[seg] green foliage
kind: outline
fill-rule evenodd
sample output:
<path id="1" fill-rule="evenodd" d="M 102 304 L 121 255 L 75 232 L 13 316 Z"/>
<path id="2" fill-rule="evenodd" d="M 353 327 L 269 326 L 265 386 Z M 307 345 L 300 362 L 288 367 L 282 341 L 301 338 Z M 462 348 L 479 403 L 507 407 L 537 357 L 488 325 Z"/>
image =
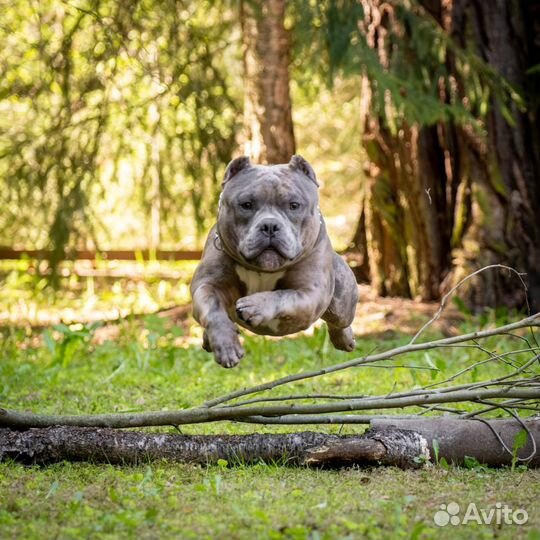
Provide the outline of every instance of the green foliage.
<path id="1" fill-rule="evenodd" d="M 222 16 L 225 5 L 220 2 L 201 2 L 135 0 L 120 2 L 112 0 L 63 2 L 48 0 L 36 3 L 12 1 L 3 3 L 0 31 L 0 63 L 3 67 L 0 82 L 0 199 L 3 208 L 0 243 L 50 246 L 54 249 L 53 266 L 64 257 L 65 248 L 98 242 L 107 224 L 97 215 L 102 199 L 109 205 L 102 214 L 118 213 L 116 217 L 121 220 L 136 212 L 142 213 L 150 227 L 152 210 L 158 203 L 164 237 L 182 241 L 182 215 L 191 214 L 199 232 L 205 227 L 209 210 L 215 206 L 215 196 L 224 164 L 230 159 L 233 150 L 239 103 L 235 90 L 230 87 L 230 73 L 236 53 L 228 40 L 233 19 Z M 142 247 L 150 240 L 147 234 L 136 240 Z"/>
<path id="2" fill-rule="evenodd" d="M 464 461 L 464 467 L 470 470 L 486 471 L 487 470 L 486 466 L 481 464 L 476 458 L 469 456 L 465 456 Z"/>
<path id="3" fill-rule="evenodd" d="M 199 245 L 214 216 L 222 170 L 234 151 L 240 126 L 242 82 L 237 4 L 223 0 L 163 0 L 98 0 L 26 2 L 4 1 L 0 31 L 0 202 L 0 244 L 53 248 L 52 267 L 56 269 L 60 260 L 75 247 L 192 247 Z M 463 33 L 463 43 L 456 43 L 418 0 L 384 2 L 384 16 L 373 25 L 371 10 L 383 9 L 381 4 L 359 0 L 294 0 L 287 4 L 286 26 L 293 32 L 292 76 L 298 139 L 318 161 L 317 170 L 333 178 L 321 192 L 324 200 L 331 193 L 356 205 L 361 196 L 363 154 L 359 149 L 365 113 L 381 120 L 393 136 L 406 124 L 434 125 L 440 122 L 467 124 L 480 131 L 494 101 L 510 123 L 512 107 L 523 105 L 522 97 L 472 51 L 467 28 Z M 392 234 L 402 228 L 390 190 L 378 184 L 375 202 L 382 209 L 381 216 Z M 341 207 L 333 213 L 350 214 L 336 244 L 346 248 L 355 214 Z M 454 241 L 459 244 L 468 215 L 464 204 L 458 213 Z M 329 95 L 333 107 L 321 107 Z M 536 76 L 538 66 L 532 66 L 529 75 Z M 326 86 L 340 89 L 330 94 Z"/>
<path id="4" fill-rule="evenodd" d="M 533 469 L 520 471 L 520 482 L 510 468 L 495 470 L 473 466 L 461 469 L 439 462 L 439 467 L 416 471 L 387 468 L 316 470 L 288 466 L 221 462 L 209 467 L 160 462 L 126 466 L 66 462 L 43 467 L 30 467 L 7 462 L 0 464 L 0 529 L 4 538 L 43 538 L 43 534 L 64 538 L 111 537 L 216 538 L 329 539 L 340 538 L 418 538 L 467 539 L 476 534 L 470 526 L 436 528 L 432 517 L 441 505 L 459 498 L 485 507 L 495 500 L 529 511 L 529 523 L 519 531 L 532 532 L 540 526 L 535 504 L 538 499 L 539 472 Z M 325 333 L 317 329 L 313 336 L 275 341 L 257 337 L 246 337 L 247 356 L 236 370 L 222 370 L 200 347 L 176 342 L 172 332 L 164 332 L 153 316 L 140 323 L 126 321 L 117 340 L 85 344 L 64 367 L 50 361 L 55 357 L 47 344 L 14 329 L 6 335 L 0 353 L 0 401 L 2 406 L 48 412 L 99 412 L 188 407 L 216 394 L 289 373 L 322 365 L 331 359 L 321 357 L 325 344 Z M 392 388 L 410 387 L 409 370 L 366 368 L 323 378 L 328 381 L 306 381 L 296 387 L 299 392 L 321 391 L 337 393 L 385 392 Z M 267 427 L 228 423 L 181 427 L 183 433 L 239 433 L 305 430 L 304 426 Z M 444 350 L 444 355 L 453 370 L 460 368 L 464 352 Z M 376 338 L 364 338 L 355 354 L 366 354 L 381 342 Z M 58 346 L 77 329 L 61 327 L 51 332 Z M 357 433 L 364 429 L 352 426 L 321 426 L 320 431 Z M 385 338 L 385 348 L 408 341 L 408 337 Z M 515 538 L 515 527 L 496 531 L 499 538 Z M 140 363 L 133 352 L 134 345 L 147 359 Z M 346 357 L 346 353 L 333 352 L 331 358 Z M 154 348 L 151 333 L 160 335 Z M 486 528 L 486 539 L 492 531 Z"/>
<path id="5" fill-rule="evenodd" d="M 3 497 L 0 507 L 0 529 L 6 538 L 180 538 L 184 539 L 217 538 L 280 540 L 300 539 L 305 540 L 412 538 L 451 540 L 467 540 L 471 538 L 537 539 L 540 525 L 536 509 L 539 475 L 535 470 L 525 471 L 516 485 L 516 474 L 507 469 L 479 471 L 462 469 L 407 471 L 391 468 L 350 469 L 337 471 L 260 465 L 223 469 L 219 466 L 203 467 L 162 462 L 135 466 L 112 466 L 81 463 L 62 463 L 44 467 L 31 467 L 10 463 L 0 463 L 0 487 Z M 478 527 L 472 525 L 436 527 L 432 517 L 441 505 L 457 499 L 473 501 L 480 507 L 493 506 L 493 499 L 528 510 L 529 522 L 524 526 Z M 210 486 L 220 477 L 218 493 Z"/>
<path id="6" fill-rule="evenodd" d="M 99 327 L 102 323 L 94 323 L 86 325 L 77 324 L 75 328 L 62 324 L 53 325 L 52 330 L 46 329 L 43 335 L 43 339 L 52 357 L 51 365 L 60 364 L 62 368 L 67 368 L 76 354 L 80 352 L 89 341 L 92 336 L 94 330 Z M 55 340 L 53 336 L 53 331 L 61 335 L 60 339 Z"/>
<path id="7" fill-rule="evenodd" d="M 322 2 L 308 2 L 297 0 L 291 9 L 295 33 L 294 76 L 302 79 L 302 72 L 307 73 L 304 78 L 331 84 L 337 75 L 348 77 L 366 76 L 371 94 L 370 115 L 379 116 L 394 135 L 403 123 L 427 126 L 443 121 L 472 125 L 482 130 L 481 119 L 487 114 L 492 96 L 507 120 L 512 123 L 510 108 L 513 102 L 523 107 L 523 98 L 503 78 L 477 56 L 468 42 L 463 45 L 455 42 L 435 19 L 415 0 L 408 2 L 394 0 L 379 6 L 373 3 L 351 0 L 326 0 Z"/>
<path id="8" fill-rule="evenodd" d="M 521 470 L 519 483 L 511 469 L 490 470 L 470 461 L 465 468 L 455 468 L 438 458 L 438 467 L 413 472 L 389 468 L 318 470 L 271 465 L 222 462 L 206 467 L 163 462 L 143 463 L 137 466 L 112 466 L 87 463 L 60 463 L 45 467 L 31 467 L 8 462 L 0 463 L 0 530 L 5 538 L 41 538 L 45 536 L 65 538 L 157 538 L 271 538 L 275 539 L 414 538 L 468 539 L 477 531 L 469 526 L 436 528 L 432 517 L 441 505 L 459 498 L 486 506 L 495 500 L 529 511 L 529 523 L 520 530 L 533 533 L 540 525 L 536 505 L 540 478 L 537 470 Z M 128 318 L 119 324 L 115 339 L 96 340 L 99 327 L 61 324 L 34 333 L 14 327 L 1 327 L 0 370 L 0 406 L 49 413 L 93 413 L 185 408 L 229 391 L 302 370 L 308 370 L 378 350 L 408 343 L 410 335 L 366 336 L 359 340 L 357 350 L 349 354 L 329 349 L 326 329 L 315 328 L 312 335 L 276 340 L 246 334 L 245 339 L 246 357 L 235 370 L 225 370 L 200 348 L 201 329 L 187 322 L 184 333 L 153 314 L 138 319 Z M 292 388 L 275 388 L 271 397 L 292 393 L 383 394 L 441 380 L 483 357 L 479 351 L 458 349 L 431 350 L 427 361 L 421 353 L 392 361 L 393 368 L 363 367 L 300 382 Z M 185 434 L 276 432 L 304 430 L 305 426 L 270 426 L 222 423 L 181 427 Z M 514 338 L 506 336 L 486 340 L 485 347 L 501 352 L 515 348 Z M 110 295 L 119 310 L 138 304 L 120 289 Z M 40 306 L 52 311 L 63 298 L 44 288 Z M 320 426 L 322 432 L 360 433 L 364 428 L 353 426 Z M 486 365 L 484 375 L 499 376 L 513 368 L 503 363 Z M 515 527 L 496 531 L 499 538 L 515 538 Z M 465 371 L 454 383 L 471 381 L 471 373 Z M 518 363 L 530 356 L 517 354 L 512 361 Z M 466 325 L 478 329 L 478 321 L 470 318 Z M 97 297 L 106 298 L 105 291 L 95 290 Z M 175 428 L 163 427 L 160 431 L 176 433 Z M 437 370 L 415 369 L 426 365 Z M 26 288 L 18 295 L 22 302 Z M 487 539 L 493 530 L 485 528 Z M 10 286 L 21 285 L 13 279 Z"/>
<path id="9" fill-rule="evenodd" d="M 53 324 L 62 321 L 69 323 L 75 320 L 86 320 L 87 315 L 113 319 L 119 316 L 128 316 L 132 313 L 146 313 L 156 311 L 164 306 L 185 305 L 189 300 L 189 283 L 196 265 L 196 261 L 169 262 L 160 264 L 149 262 L 144 263 L 97 262 L 95 270 L 106 274 L 108 269 L 125 272 L 125 276 L 101 276 L 81 278 L 76 275 L 77 263 L 68 262 L 61 265 L 60 270 L 67 275 L 60 276 L 60 290 L 56 291 L 47 286 L 47 278 L 36 274 L 36 261 L 0 261 L 0 280 L 4 286 L 0 287 L 1 324 L 25 322 L 32 325 Z M 159 335 L 163 330 L 159 325 L 163 325 L 162 319 L 150 314 L 145 321 L 154 333 Z M 144 281 L 131 278 L 133 272 L 147 276 Z M 164 271 L 164 276 L 151 276 L 151 271 Z M 172 275 L 167 279 L 166 272 Z"/>

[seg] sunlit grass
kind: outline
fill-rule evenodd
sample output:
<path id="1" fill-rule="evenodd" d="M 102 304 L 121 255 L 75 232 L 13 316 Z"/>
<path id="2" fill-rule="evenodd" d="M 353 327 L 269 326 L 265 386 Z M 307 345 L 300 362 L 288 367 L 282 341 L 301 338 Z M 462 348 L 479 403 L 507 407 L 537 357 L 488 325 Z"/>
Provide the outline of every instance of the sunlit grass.
<path id="1" fill-rule="evenodd" d="M 358 336 L 356 350 L 351 353 L 338 352 L 331 346 L 324 326 L 318 326 L 308 335 L 278 339 L 270 339 L 245 333 L 243 337 L 246 355 L 237 368 L 227 371 L 216 364 L 212 356 L 201 349 L 201 328 L 190 319 L 181 328 L 155 315 L 148 315 L 140 319 L 127 319 L 120 324 L 113 340 L 97 341 L 93 338 L 100 326 L 95 324 L 56 325 L 27 335 L 26 329 L 3 329 L 4 345 L 0 353 L 0 398 L 6 407 L 30 409 L 36 412 L 59 413 L 85 413 L 188 408 L 228 392 L 294 373 L 313 370 L 354 358 L 382 352 L 407 343 L 410 337 L 403 334 Z M 452 384 L 477 382 L 509 373 L 513 368 L 500 360 L 465 369 L 488 357 L 481 350 L 455 347 L 414 353 L 374 364 L 365 365 L 280 387 L 271 392 L 272 397 L 294 394 L 385 395 L 439 382 L 456 373 L 463 372 Z M 495 352 L 516 351 L 526 346 L 514 338 L 493 337 L 483 342 L 485 349 Z M 226 430 L 231 432 L 248 431 L 261 427 L 205 424 L 194 428 L 198 431 Z M 525 352 L 510 356 L 514 364 L 524 363 L 531 355 Z"/>
<path id="2" fill-rule="evenodd" d="M 98 261 L 94 262 L 84 261 L 64 263 L 60 269 L 60 290 L 55 290 L 49 286 L 50 282 L 47 275 L 40 275 L 36 261 L 0 261 L 0 324 L 10 323 L 14 324 L 45 325 L 61 321 L 72 322 L 119 318 L 134 313 L 150 313 L 164 307 L 183 305 L 189 302 L 189 282 L 196 266 L 196 261 L 168 262 L 149 261 L 143 262 Z"/>

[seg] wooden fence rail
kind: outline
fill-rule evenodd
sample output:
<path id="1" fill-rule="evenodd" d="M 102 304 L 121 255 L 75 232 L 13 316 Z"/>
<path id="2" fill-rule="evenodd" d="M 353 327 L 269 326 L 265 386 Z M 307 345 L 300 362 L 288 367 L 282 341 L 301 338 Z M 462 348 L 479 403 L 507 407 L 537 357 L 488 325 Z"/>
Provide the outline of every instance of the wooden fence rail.
<path id="1" fill-rule="evenodd" d="M 78 260 L 109 260 L 134 261 L 142 259 L 146 261 L 150 260 L 179 261 L 199 260 L 203 252 L 199 250 L 151 250 L 146 249 L 142 250 L 106 250 L 102 251 L 84 250 L 70 251 L 71 259 Z M 52 252 L 47 250 L 16 249 L 0 247 L 0 260 L 18 260 L 23 258 L 38 259 L 45 259 L 49 258 Z"/>

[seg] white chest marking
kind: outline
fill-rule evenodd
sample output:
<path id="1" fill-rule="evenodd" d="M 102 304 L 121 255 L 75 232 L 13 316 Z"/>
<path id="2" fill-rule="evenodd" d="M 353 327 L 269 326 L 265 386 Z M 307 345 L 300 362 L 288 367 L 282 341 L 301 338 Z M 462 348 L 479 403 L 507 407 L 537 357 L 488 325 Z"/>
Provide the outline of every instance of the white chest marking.
<path id="1" fill-rule="evenodd" d="M 247 290 L 246 294 L 249 295 L 257 292 L 270 291 L 274 290 L 276 283 L 284 276 L 285 272 L 275 272 L 271 273 L 249 270 L 236 264 L 235 270 L 239 278 L 244 284 Z"/>

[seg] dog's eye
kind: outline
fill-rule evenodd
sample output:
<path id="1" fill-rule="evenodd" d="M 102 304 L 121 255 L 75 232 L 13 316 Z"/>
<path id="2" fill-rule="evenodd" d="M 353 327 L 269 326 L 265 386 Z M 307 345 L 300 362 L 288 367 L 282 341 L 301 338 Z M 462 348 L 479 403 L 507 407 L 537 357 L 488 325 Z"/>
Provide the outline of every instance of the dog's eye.
<path id="1" fill-rule="evenodd" d="M 289 208 L 292 210 L 298 210 L 300 207 L 301 206 L 300 203 L 296 202 L 290 202 L 289 204 Z"/>
<path id="2" fill-rule="evenodd" d="M 245 210 L 251 210 L 253 207 L 253 203 L 250 201 L 245 201 L 247 202 L 240 203 L 240 207 Z"/>

